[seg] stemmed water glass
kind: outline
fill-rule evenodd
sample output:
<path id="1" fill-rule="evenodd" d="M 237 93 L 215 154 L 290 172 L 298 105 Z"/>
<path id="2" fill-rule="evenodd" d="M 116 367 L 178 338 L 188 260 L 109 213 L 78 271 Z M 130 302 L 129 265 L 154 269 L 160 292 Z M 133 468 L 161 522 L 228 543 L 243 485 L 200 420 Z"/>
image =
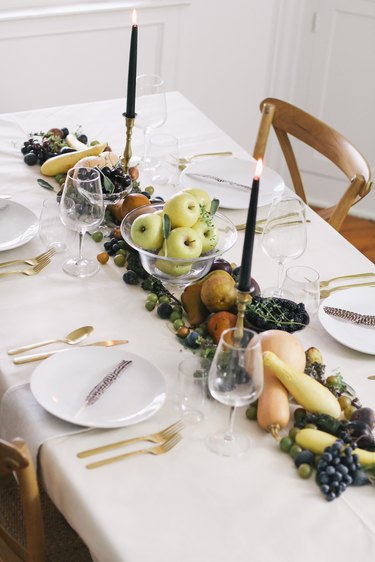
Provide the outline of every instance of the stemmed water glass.
<path id="1" fill-rule="evenodd" d="M 246 435 L 234 432 L 235 407 L 248 405 L 256 400 L 260 395 L 263 389 L 263 366 L 260 339 L 256 333 L 248 329 L 243 329 L 243 334 L 238 338 L 237 328 L 231 328 L 224 331 L 221 336 L 214 358 L 210 367 L 208 378 L 209 390 L 212 395 L 217 401 L 230 406 L 229 428 L 210 435 L 206 438 L 206 445 L 214 452 L 224 456 L 233 456 L 242 454 L 249 447 L 249 441 Z"/>
<path id="2" fill-rule="evenodd" d="M 262 239 L 262 248 L 267 255 L 278 262 L 278 276 L 277 287 L 272 287 L 262 291 L 262 296 L 268 296 L 283 297 L 282 287 L 285 265 L 288 259 L 295 259 L 301 256 L 306 249 L 307 237 L 306 228 L 305 207 L 303 201 L 297 197 L 292 195 L 282 197 L 274 200 L 272 204 L 263 230 Z"/>
<path id="3" fill-rule="evenodd" d="M 104 216 L 103 194 L 99 172 L 94 168 L 77 167 L 69 170 L 66 179 L 60 204 L 60 216 L 64 225 L 73 230 L 79 232 L 79 256 L 71 258 L 63 264 L 63 270 L 68 274 L 77 277 L 85 277 L 93 275 L 99 270 L 99 264 L 95 261 L 83 257 L 82 249 L 83 247 L 83 240 L 85 232 L 101 223 Z"/>
<path id="4" fill-rule="evenodd" d="M 143 74 L 136 77 L 136 113 L 135 126 L 143 130 L 144 136 L 144 150 L 140 165 L 142 169 L 147 169 L 149 162 L 149 135 L 150 131 L 163 125 L 167 117 L 166 99 L 164 81 L 160 76 L 149 74 Z"/>

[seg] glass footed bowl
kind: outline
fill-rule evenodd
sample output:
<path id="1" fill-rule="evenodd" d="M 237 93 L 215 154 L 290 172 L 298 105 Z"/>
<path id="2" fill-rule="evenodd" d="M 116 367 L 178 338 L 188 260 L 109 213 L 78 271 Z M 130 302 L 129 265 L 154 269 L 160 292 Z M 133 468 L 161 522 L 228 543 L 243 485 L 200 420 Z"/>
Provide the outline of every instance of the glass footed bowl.
<path id="1" fill-rule="evenodd" d="M 139 252 L 140 258 L 142 265 L 147 272 L 162 281 L 176 287 L 183 287 L 192 282 L 198 280 L 208 273 L 215 258 L 220 257 L 234 245 L 237 239 L 237 230 L 232 222 L 220 213 L 216 213 L 213 217 L 213 221 L 217 229 L 219 238 L 217 245 L 211 252 L 194 259 L 183 259 L 160 256 L 155 252 L 144 250 L 134 243 L 130 235 L 131 227 L 135 219 L 141 215 L 149 213 L 154 213 L 162 210 L 164 205 L 160 202 L 136 208 L 126 215 L 121 224 L 121 233 L 125 241 L 133 248 Z"/>

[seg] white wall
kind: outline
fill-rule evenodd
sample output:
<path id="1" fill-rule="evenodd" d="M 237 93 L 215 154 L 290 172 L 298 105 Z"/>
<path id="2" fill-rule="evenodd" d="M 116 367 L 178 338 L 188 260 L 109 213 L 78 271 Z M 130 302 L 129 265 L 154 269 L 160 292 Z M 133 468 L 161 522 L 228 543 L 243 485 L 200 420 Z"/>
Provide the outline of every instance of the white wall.
<path id="1" fill-rule="evenodd" d="M 192 0 L 184 12 L 180 49 L 180 61 L 177 86 L 209 116 L 246 149 L 251 152 L 253 148 L 259 120 L 259 103 L 268 93 L 273 53 L 273 40 L 276 24 L 278 0 L 247 0 L 234 0 L 230 2 L 223 0 Z"/>
<path id="2" fill-rule="evenodd" d="M 0 112 L 12 111 L 125 96 L 132 7 L 137 7 L 139 23 L 139 72 L 153 72 L 164 76 L 168 89 L 178 89 L 249 152 L 253 149 L 259 121 L 259 103 L 264 97 L 273 96 L 288 100 L 321 117 L 350 138 L 368 141 L 358 147 L 375 163 L 369 141 L 375 126 L 374 113 L 371 106 L 367 112 L 368 118 L 356 119 L 354 114 L 361 107 L 362 91 L 375 94 L 375 81 L 369 71 L 359 88 L 347 75 L 345 93 L 358 102 L 351 111 L 351 122 L 362 124 L 353 131 L 347 126 L 347 103 L 336 99 L 329 105 L 320 103 L 321 83 L 319 73 L 329 51 L 330 34 L 327 25 L 321 26 L 322 34 L 313 29 L 314 13 L 333 13 L 328 4 L 349 3 L 353 10 L 374 4 L 363 0 L 136 0 L 75 0 L 34 0 L 30 8 L 30 0 L 2 0 L 0 7 L 0 74 L 3 78 L 0 93 Z M 288 179 L 284 161 L 276 141 L 271 137 L 265 161 Z M 316 203 L 331 203 L 322 176 L 311 173 L 308 180 L 312 185 Z M 371 218 L 375 218 L 375 191 L 353 212 Z M 334 189 L 341 189 L 334 178 Z M 316 163 L 311 160 L 313 172 Z"/>

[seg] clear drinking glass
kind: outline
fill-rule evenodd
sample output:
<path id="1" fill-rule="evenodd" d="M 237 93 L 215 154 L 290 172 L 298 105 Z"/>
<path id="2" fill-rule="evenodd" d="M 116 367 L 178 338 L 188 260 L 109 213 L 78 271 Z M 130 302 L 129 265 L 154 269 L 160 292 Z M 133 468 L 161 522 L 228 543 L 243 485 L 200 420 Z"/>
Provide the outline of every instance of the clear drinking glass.
<path id="1" fill-rule="evenodd" d="M 197 423 L 203 420 L 206 414 L 209 402 L 208 383 L 208 372 L 202 365 L 201 357 L 191 354 L 178 365 L 178 406 L 185 423 Z"/>
<path id="2" fill-rule="evenodd" d="M 290 259 L 295 259 L 301 256 L 306 248 L 307 239 L 305 210 L 305 206 L 302 200 L 295 196 L 284 196 L 273 201 L 263 230 L 262 239 L 262 248 L 267 255 L 279 263 L 277 287 L 272 287 L 262 291 L 262 296 L 269 296 L 282 297 L 282 286 L 284 275 L 285 263 Z"/>
<path id="3" fill-rule="evenodd" d="M 151 135 L 149 141 L 149 164 L 152 175 L 151 181 L 156 184 L 174 186 L 178 184 L 179 174 L 178 166 L 176 166 L 179 156 L 178 143 L 178 139 L 173 135 L 165 133 L 157 133 Z"/>
<path id="4" fill-rule="evenodd" d="M 143 74 L 136 77 L 136 110 L 135 127 L 142 129 L 144 134 L 144 149 L 143 156 L 140 162 L 141 169 L 148 169 L 149 161 L 149 135 L 150 131 L 161 126 L 165 123 L 167 116 L 167 111 L 165 89 L 164 81 L 160 76 L 149 74 Z"/>
<path id="5" fill-rule="evenodd" d="M 210 393 L 217 401 L 230 406 L 229 428 L 210 435 L 206 438 L 206 443 L 209 449 L 221 455 L 228 456 L 241 455 L 249 446 L 248 436 L 234 432 L 234 424 L 235 408 L 239 406 L 245 406 L 255 401 L 260 395 L 263 389 L 263 365 L 260 339 L 256 333 L 248 329 L 243 329 L 243 334 L 239 341 L 236 340 L 236 327 L 223 331 L 208 376 L 208 381 Z"/>
<path id="6" fill-rule="evenodd" d="M 319 274 L 315 269 L 305 266 L 294 266 L 287 269 L 283 285 L 283 292 L 284 292 L 290 295 L 291 300 L 299 303 L 302 302 L 305 306 L 306 310 L 311 318 L 316 313 L 319 307 L 320 297 Z"/>
<path id="7" fill-rule="evenodd" d="M 39 235 L 41 239 L 48 248 L 54 248 L 59 253 L 64 253 L 72 243 L 75 235 L 70 229 L 67 229 L 61 220 L 60 215 L 59 205 L 56 199 L 44 199 L 40 216 L 39 231 Z"/>
<path id="8" fill-rule="evenodd" d="M 103 196 L 99 172 L 93 168 L 77 167 L 69 170 L 66 179 L 60 204 L 60 216 L 63 223 L 69 228 L 79 233 L 79 256 L 71 258 L 63 264 L 63 269 L 67 274 L 78 277 L 85 277 L 93 275 L 99 270 L 99 265 L 97 261 L 91 260 L 83 257 L 82 251 L 84 234 L 87 230 L 100 225 L 104 216 L 104 211 Z"/>

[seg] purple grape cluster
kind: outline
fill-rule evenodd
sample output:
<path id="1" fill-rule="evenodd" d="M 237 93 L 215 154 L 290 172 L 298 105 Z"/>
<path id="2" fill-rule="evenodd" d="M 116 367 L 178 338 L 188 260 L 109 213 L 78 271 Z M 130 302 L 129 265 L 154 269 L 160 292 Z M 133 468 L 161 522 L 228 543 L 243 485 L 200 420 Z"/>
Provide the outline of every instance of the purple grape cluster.
<path id="1" fill-rule="evenodd" d="M 47 159 L 57 155 L 57 153 L 53 151 L 53 148 L 50 140 L 41 140 L 34 138 L 30 138 L 29 140 L 25 141 L 21 151 L 24 156 L 24 162 L 28 165 L 43 164 Z"/>
<path id="2" fill-rule="evenodd" d="M 316 481 L 322 493 L 327 501 L 331 501 L 338 497 L 346 490 L 347 486 L 352 484 L 356 478 L 357 473 L 361 470 L 357 454 L 353 453 L 352 447 L 348 446 L 344 447 L 343 441 L 337 440 L 330 446 L 325 449 L 323 454 L 317 465 Z"/>

